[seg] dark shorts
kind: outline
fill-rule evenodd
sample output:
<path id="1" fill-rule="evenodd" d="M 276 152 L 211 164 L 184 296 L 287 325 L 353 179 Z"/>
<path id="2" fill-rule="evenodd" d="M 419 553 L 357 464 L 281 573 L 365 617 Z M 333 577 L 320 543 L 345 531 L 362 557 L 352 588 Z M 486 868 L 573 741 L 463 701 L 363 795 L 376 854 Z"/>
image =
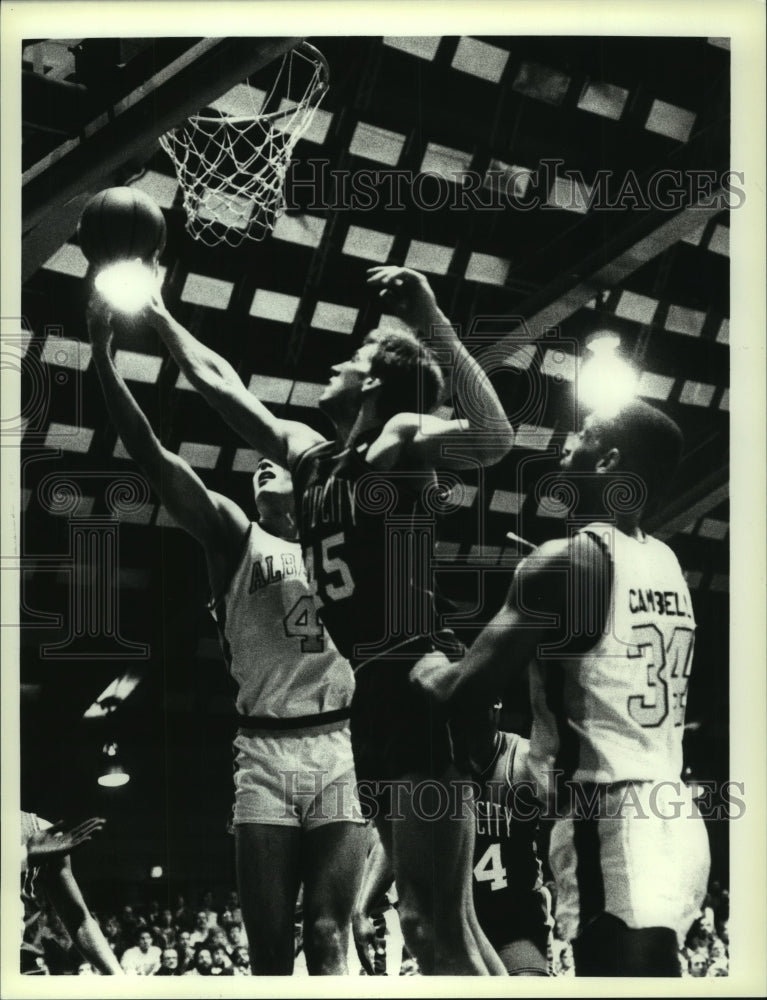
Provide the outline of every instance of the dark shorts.
<path id="1" fill-rule="evenodd" d="M 352 700 L 350 725 L 355 769 L 363 807 L 369 798 L 385 803 L 388 792 L 386 785 L 412 775 L 437 779 L 444 775 L 451 763 L 451 749 L 447 723 L 447 714 L 409 681 L 409 673 L 419 656 L 410 660 L 388 661 L 382 658 L 361 668 L 356 675 L 356 685 Z"/>
<path id="2" fill-rule="evenodd" d="M 497 894 L 503 899 L 491 900 L 485 899 L 474 890 L 475 909 L 480 925 L 494 948 L 520 940 L 529 940 L 539 949 L 542 955 L 546 955 L 550 926 L 547 898 L 542 892 L 532 889 L 520 890 L 519 886 L 509 886 L 509 890 L 502 890 Z"/>

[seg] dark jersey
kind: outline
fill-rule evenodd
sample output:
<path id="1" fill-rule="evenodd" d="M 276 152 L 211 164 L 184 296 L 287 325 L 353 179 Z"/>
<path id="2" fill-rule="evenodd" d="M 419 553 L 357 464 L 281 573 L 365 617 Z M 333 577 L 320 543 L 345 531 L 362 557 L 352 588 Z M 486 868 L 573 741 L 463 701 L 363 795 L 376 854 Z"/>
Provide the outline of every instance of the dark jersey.
<path id="1" fill-rule="evenodd" d="M 435 626 L 431 582 L 436 517 L 429 509 L 429 485 L 422 472 L 377 471 L 364 460 L 370 441 L 362 441 L 338 454 L 335 442 L 324 442 L 305 451 L 292 470 L 299 530 L 307 573 L 322 606 L 320 616 L 338 649 L 354 666 L 373 657 L 412 654 L 414 638 L 433 634 Z"/>
<path id="2" fill-rule="evenodd" d="M 535 940 L 541 933 L 547 934 L 548 902 L 542 887 L 542 874 L 536 844 L 538 806 L 528 789 L 520 780 L 528 780 L 524 760 L 529 742 L 515 734 L 500 732 L 494 759 L 480 777 L 482 791 L 475 803 L 476 831 L 473 874 L 473 899 L 479 923 L 493 945 L 498 946 L 525 937 Z"/>

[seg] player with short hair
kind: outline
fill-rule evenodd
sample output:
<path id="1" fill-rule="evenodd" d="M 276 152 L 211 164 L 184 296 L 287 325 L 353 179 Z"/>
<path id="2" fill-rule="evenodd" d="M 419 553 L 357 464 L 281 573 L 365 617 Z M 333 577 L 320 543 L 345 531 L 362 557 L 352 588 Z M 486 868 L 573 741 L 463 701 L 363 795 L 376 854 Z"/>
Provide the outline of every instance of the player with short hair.
<path id="1" fill-rule="evenodd" d="M 540 794 L 546 794 L 555 816 L 549 859 L 558 886 L 557 923 L 573 946 L 577 976 L 679 976 L 678 948 L 705 895 L 710 861 L 706 830 L 688 789 L 681 781 L 683 724 L 695 626 L 690 594 L 674 552 L 639 527 L 646 509 L 656 504 L 682 453 L 680 428 L 657 409 L 637 400 L 611 418 L 589 414 L 573 448 L 566 450 L 560 463 L 563 475 L 575 488 L 574 530 L 566 540 L 546 542 L 518 566 L 504 607 L 481 634 L 460 664 L 425 660 L 413 674 L 413 680 L 440 704 L 504 688 L 512 673 L 529 665 L 533 720 L 528 762 Z"/>
<path id="2" fill-rule="evenodd" d="M 448 816 L 424 822 L 417 805 L 432 815 L 434 803 L 403 796 L 403 818 L 392 823 L 388 793 L 394 781 L 414 788 L 424 777 L 451 783 L 459 777 L 451 762 L 445 718 L 408 684 L 408 670 L 438 641 L 429 567 L 436 488 L 435 470 L 476 469 L 498 462 L 511 448 L 514 433 L 485 371 L 469 353 L 439 307 L 425 277 L 411 269 L 389 266 L 370 269 L 368 282 L 412 329 L 430 336 L 429 348 L 410 333 L 374 333 L 349 359 L 336 365 L 319 405 L 336 428 L 332 441 L 305 425 L 276 417 L 248 391 L 230 364 L 196 340 L 155 300 L 146 314 L 191 383 L 242 436 L 269 459 L 290 469 L 296 494 L 299 531 L 309 574 L 318 589 L 323 624 L 355 668 L 356 684 L 352 707 L 352 733 L 358 781 L 379 791 L 372 808 L 395 871 L 404 936 L 424 972 L 480 974 L 505 971 L 476 924 L 471 898 L 470 871 L 473 831 L 469 811 L 460 822 Z M 449 421 L 430 413 L 440 400 L 442 379 L 448 378 L 453 395 L 466 415 Z"/>
<path id="3" fill-rule="evenodd" d="M 353 800 L 355 783 L 348 722 L 353 674 L 322 628 L 296 540 L 292 485 L 289 476 L 273 462 L 261 457 L 252 483 L 259 520 L 251 522 L 239 506 L 228 498 L 207 488 L 186 462 L 162 446 L 117 371 L 111 352 L 112 329 L 102 301 L 91 302 L 89 325 L 94 359 L 111 417 L 123 442 L 179 525 L 200 543 L 205 553 L 212 596 L 210 609 L 219 627 L 226 663 L 237 688 L 238 733 L 233 743 L 236 751 L 234 827 L 239 888 L 254 974 L 291 974 L 293 967 L 293 917 L 299 885 L 304 882 L 304 912 L 307 965 L 312 975 L 345 973 L 349 922 L 364 854 L 365 830 Z"/>

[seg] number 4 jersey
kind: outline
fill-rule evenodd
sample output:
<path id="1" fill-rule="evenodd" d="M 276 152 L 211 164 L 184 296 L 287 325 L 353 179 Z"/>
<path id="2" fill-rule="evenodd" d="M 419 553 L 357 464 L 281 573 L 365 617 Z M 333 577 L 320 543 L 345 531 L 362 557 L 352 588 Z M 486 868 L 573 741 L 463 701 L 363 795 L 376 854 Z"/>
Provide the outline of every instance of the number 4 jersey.
<path id="1" fill-rule="evenodd" d="M 480 776 L 481 792 L 475 801 L 476 831 L 473 865 L 473 899 L 479 924 L 496 949 L 517 940 L 528 939 L 540 948 L 544 968 L 550 918 L 547 893 L 543 888 L 541 869 L 536 846 L 538 808 L 530 790 L 529 772 L 527 768 L 528 741 L 514 733 L 498 732 L 494 756 Z"/>
<path id="2" fill-rule="evenodd" d="M 676 556 L 664 543 L 645 535 L 641 538 L 630 537 L 609 524 L 593 523 L 583 529 L 593 540 L 595 556 L 602 550 L 602 580 L 611 587 L 602 629 L 590 648 L 576 656 L 540 657 L 531 664 L 530 676 L 534 723 L 531 737 L 530 766 L 542 792 L 550 786 L 552 772 L 559 769 L 565 779 L 597 783 L 632 781 L 679 780 L 682 769 L 682 739 L 687 690 L 693 652 L 695 624 L 690 595 Z M 571 572 L 569 606 L 584 599 L 579 590 L 585 583 Z M 602 585 L 592 577 L 591 588 Z"/>
<path id="3" fill-rule="evenodd" d="M 318 619 L 316 603 L 308 584 L 299 544 L 273 536 L 252 522 L 241 558 L 225 593 L 211 603 L 210 610 L 218 626 L 224 654 L 232 677 L 238 687 L 237 710 L 242 715 L 287 719 L 329 712 L 349 707 L 355 679 L 349 665 L 338 652 Z"/>

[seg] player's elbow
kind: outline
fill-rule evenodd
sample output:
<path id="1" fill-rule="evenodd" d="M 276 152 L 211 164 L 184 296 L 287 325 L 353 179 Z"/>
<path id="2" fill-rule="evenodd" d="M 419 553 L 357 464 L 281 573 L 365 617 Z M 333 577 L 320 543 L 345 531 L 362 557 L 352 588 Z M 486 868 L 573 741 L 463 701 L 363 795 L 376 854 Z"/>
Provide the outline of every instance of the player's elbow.
<path id="1" fill-rule="evenodd" d="M 486 467 L 494 465 L 501 461 L 510 451 L 514 443 L 514 435 L 513 430 L 509 424 L 508 428 L 502 428 L 483 434 L 483 439 L 477 446 L 477 456 L 482 466 Z"/>
<path id="2" fill-rule="evenodd" d="M 239 381 L 237 374 L 230 364 L 220 357 L 212 353 L 205 352 L 193 357 L 186 373 L 189 380 L 193 387 L 204 396 L 217 396 L 230 391 L 233 385 Z"/>

